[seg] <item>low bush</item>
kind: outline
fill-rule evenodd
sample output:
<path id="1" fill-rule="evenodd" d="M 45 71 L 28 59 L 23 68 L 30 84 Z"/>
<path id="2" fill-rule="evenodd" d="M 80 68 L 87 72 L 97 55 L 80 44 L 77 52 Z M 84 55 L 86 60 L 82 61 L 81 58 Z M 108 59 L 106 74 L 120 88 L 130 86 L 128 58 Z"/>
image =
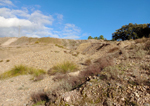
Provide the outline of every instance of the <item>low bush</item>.
<path id="1" fill-rule="evenodd" d="M 11 60 L 6 60 L 6 62 L 9 62 Z"/>
<path id="2" fill-rule="evenodd" d="M 97 61 L 95 61 L 93 65 L 88 66 L 86 70 L 85 71 L 81 71 L 79 75 L 81 78 L 87 78 L 89 76 L 93 76 L 98 74 L 106 67 L 110 66 L 114 64 L 113 60 L 114 59 L 108 56 L 106 57 L 99 58 Z"/>
<path id="3" fill-rule="evenodd" d="M 36 41 L 35 44 L 38 44 L 39 42 L 40 41 Z"/>
<path id="4" fill-rule="evenodd" d="M 0 79 L 3 79 L 17 76 L 22 75 L 30 74 L 34 76 L 35 77 L 39 76 L 39 75 L 47 73 L 45 71 L 41 69 L 37 69 L 30 67 L 29 67 L 22 65 L 18 65 L 20 66 L 16 66 L 9 71 L 5 72 L 1 74 L 0 75 Z"/>
<path id="5" fill-rule="evenodd" d="M 53 66 L 49 71 L 48 69 L 48 74 L 51 75 L 53 75 L 57 73 L 63 73 L 64 74 L 69 72 L 73 72 L 77 70 L 78 68 L 76 64 L 72 62 L 66 61 L 68 62 L 64 62 L 55 66 Z"/>
<path id="6" fill-rule="evenodd" d="M 64 74 L 58 74 L 54 76 L 53 80 L 55 81 L 66 80 L 68 77 L 68 75 Z"/>
<path id="7" fill-rule="evenodd" d="M 91 59 L 87 59 L 85 62 L 85 65 L 89 66 L 92 62 L 91 63 Z"/>
<path id="8" fill-rule="evenodd" d="M 35 93 L 31 95 L 32 101 L 35 103 L 37 103 L 45 101 L 45 102 L 49 101 L 49 98 L 47 94 L 42 92 L 38 92 L 40 93 Z"/>
<path id="9" fill-rule="evenodd" d="M 135 53 L 134 57 L 138 59 L 142 59 L 146 54 L 147 53 L 143 50 L 141 49 L 136 52 Z"/>

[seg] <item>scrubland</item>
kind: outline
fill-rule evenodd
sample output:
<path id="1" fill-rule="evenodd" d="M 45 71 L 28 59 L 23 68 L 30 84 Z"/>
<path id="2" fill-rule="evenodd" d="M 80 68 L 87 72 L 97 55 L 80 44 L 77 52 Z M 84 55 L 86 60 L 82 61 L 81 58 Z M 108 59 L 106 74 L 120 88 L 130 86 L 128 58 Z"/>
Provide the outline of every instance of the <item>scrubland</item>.
<path id="1" fill-rule="evenodd" d="M 150 38 L 145 38 L 133 40 L 119 41 L 95 40 L 94 39 L 88 40 L 73 40 L 50 38 L 33 38 L 21 37 L 12 43 L 8 45 L 4 46 L 0 46 L 0 105 L 5 106 L 149 106 L 150 104 Z M 1 39 L 0 44 L 6 43 L 8 39 Z"/>

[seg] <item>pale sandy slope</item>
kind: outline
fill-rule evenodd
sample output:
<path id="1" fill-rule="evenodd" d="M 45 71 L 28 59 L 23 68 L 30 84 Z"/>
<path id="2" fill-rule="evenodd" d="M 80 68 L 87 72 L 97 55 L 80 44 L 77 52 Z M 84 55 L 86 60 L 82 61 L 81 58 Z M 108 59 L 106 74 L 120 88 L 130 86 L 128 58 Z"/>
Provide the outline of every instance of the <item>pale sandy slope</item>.
<path id="1" fill-rule="evenodd" d="M 61 63 L 65 61 L 72 61 L 78 65 L 79 65 L 80 71 L 85 68 L 85 66 L 80 64 L 85 62 L 85 60 L 89 59 L 94 60 L 102 56 L 108 51 L 104 49 L 103 47 L 101 51 L 96 51 L 96 53 L 92 55 L 88 53 L 89 52 L 95 50 L 90 48 L 88 50 L 85 49 L 92 44 L 88 44 L 86 43 L 82 45 L 76 50 L 76 51 L 80 52 L 78 56 L 73 56 L 72 53 L 77 53 L 74 51 L 58 47 L 53 44 L 36 44 L 19 46 L 13 46 L 1 47 L 0 50 L 0 60 L 4 60 L 0 63 L 0 73 L 6 72 L 12 68 L 16 65 L 20 65 L 20 64 L 43 69 L 47 71 L 49 69 L 55 65 L 59 63 Z M 0 80 L 0 106 L 25 106 L 29 100 L 32 93 L 37 91 L 42 90 L 46 87 L 50 88 L 51 89 L 58 85 L 52 81 L 52 77 L 47 76 L 46 75 L 44 80 L 36 82 L 31 81 L 32 76 L 26 75 L 24 76 L 19 76 L 17 77 L 4 80 Z M 82 51 L 86 50 L 87 54 L 81 54 Z M 112 45 L 108 45 L 107 48 L 112 48 Z M 9 62 L 6 61 L 9 60 Z"/>
<path id="2" fill-rule="evenodd" d="M 9 39 L 5 42 L 2 44 L 0 45 L 3 46 L 7 46 L 16 41 L 18 38 L 11 38 Z"/>
<path id="3" fill-rule="evenodd" d="M 0 62 L 0 73 L 6 72 L 7 71 L 14 67 L 14 65 L 19 65 L 21 64 L 37 68 L 40 68 L 46 70 L 46 71 L 56 64 L 61 63 L 65 61 L 72 61 L 79 65 L 80 69 L 84 68 L 79 63 L 85 60 L 86 59 L 86 55 L 79 54 L 77 57 L 72 55 L 69 50 L 61 48 L 58 47 L 53 44 L 49 44 L 51 45 L 35 45 L 35 49 L 34 46 L 27 49 L 26 47 L 18 48 L 13 47 L 8 49 L 13 49 L 21 51 L 28 50 L 27 52 L 21 53 L 19 52 L 18 54 L 10 55 L 7 59 L 7 57 L 3 59 L 3 62 Z M 33 77 L 29 76 L 20 76 L 13 78 L 4 80 L 0 80 L 0 106 L 21 106 L 25 105 L 30 98 L 30 95 L 34 92 L 44 89 L 45 87 L 46 86 L 50 88 L 56 86 L 56 83 L 54 84 L 50 77 L 46 76 L 44 80 L 38 82 L 34 82 L 31 80 L 29 80 Z M 8 62 L 6 62 L 6 60 L 11 60 Z"/>

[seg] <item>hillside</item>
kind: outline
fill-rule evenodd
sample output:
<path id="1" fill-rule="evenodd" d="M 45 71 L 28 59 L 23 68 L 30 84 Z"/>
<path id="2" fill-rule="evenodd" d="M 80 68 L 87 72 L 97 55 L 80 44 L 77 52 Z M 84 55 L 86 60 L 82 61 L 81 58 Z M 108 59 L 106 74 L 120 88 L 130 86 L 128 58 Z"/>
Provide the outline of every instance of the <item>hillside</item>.
<path id="1" fill-rule="evenodd" d="M 47 38 L 32 38 L 23 37 L 19 38 L 0 38 L 0 102 L 0 106 L 68 106 L 150 106 L 150 38 L 144 38 L 135 40 L 117 41 L 112 41 L 96 40 L 92 39 L 88 40 L 71 40 L 67 39 Z M 35 76 L 31 75 L 34 74 L 35 70 L 43 70 L 42 74 L 38 73 L 37 72 Z M 6 72 L 10 71 L 11 72 L 15 70 L 16 71 L 12 74 Z M 66 63 L 68 65 L 60 66 Z"/>

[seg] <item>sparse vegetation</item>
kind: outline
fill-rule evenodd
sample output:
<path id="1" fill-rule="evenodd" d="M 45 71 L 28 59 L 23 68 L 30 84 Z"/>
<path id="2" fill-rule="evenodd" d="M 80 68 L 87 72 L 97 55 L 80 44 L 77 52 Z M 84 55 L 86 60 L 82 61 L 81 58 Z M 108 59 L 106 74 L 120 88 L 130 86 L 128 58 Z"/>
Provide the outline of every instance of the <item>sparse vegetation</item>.
<path id="1" fill-rule="evenodd" d="M 149 55 L 150 55 L 150 39 L 146 42 L 144 50 L 145 48 L 146 52 L 147 50 Z"/>
<path id="2" fill-rule="evenodd" d="M 65 48 L 63 46 L 56 44 L 54 45 L 60 48 Z"/>
<path id="3" fill-rule="evenodd" d="M 57 73 L 63 73 L 64 74 L 69 72 L 73 72 L 77 70 L 78 68 L 78 67 L 75 63 L 67 61 L 65 62 L 64 62 L 55 66 L 52 67 L 48 72 L 49 75 L 53 75 Z"/>
<path id="4" fill-rule="evenodd" d="M 119 48 L 117 47 L 115 47 L 111 49 L 107 52 L 109 53 L 112 53 L 119 50 Z"/>
<path id="5" fill-rule="evenodd" d="M 87 59 L 85 62 L 85 65 L 89 66 L 92 62 L 91 63 L 91 59 Z"/>
<path id="6" fill-rule="evenodd" d="M 31 96 L 31 97 L 34 103 L 37 104 L 49 101 L 48 95 L 47 94 L 43 92 L 40 92 L 35 94 L 34 92 Z"/>
<path id="7" fill-rule="evenodd" d="M 37 85 L 35 89 L 33 86 L 34 90 L 38 92 L 31 94 L 30 102 L 32 106 L 42 105 L 43 106 L 67 106 L 71 105 L 80 106 L 111 106 L 115 105 L 126 106 L 131 105 L 136 106 L 143 106 L 150 101 L 150 63 L 150 55 L 146 53 L 150 50 L 150 42 L 149 38 L 144 38 L 131 41 L 119 42 L 107 41 L 109 46 L 104 46 L 106 45 L 101 43 L 106 43 L 106 41 L 100 42 L 93 40 L 88 40 L 88 42 L 96 43 L 95 46 L 86 46 L 94 52 L 91 55 L 88 50 L 78 49 L 74 48 L 70 50 L 60 49 L 64 47 L 59 44 L 45 46 L 46 42 L 43 46 L 52 50 L 48 50 L 48 58 L 49 60 L 49 56 L 54 56 L 54 60 L 50 60 L 51 64 L 48 66 L 53 67 L 47 71 L 48 76 L 43 74 L 47 73 L 43 70 L 37 69 L 21 65 L 15 67 L 7 72 L 0 74 L 0 79 L 11 78 L 20 75 L 33 75 L 32 82 L 32 84 Z M 27 92 L 31 89 L 33 93 L 33 89 L 25 82 L 16 87 L 17 92 Z M 70 57 L 70 61 L 66 61 L 55 65 L 56 66 L 50 66 L 61 60 L 65 59 L 56 60 L 55 56 L 58 56 L 60 59 L 61 53 Z M 10 84 L 16 84 L 17 79 L 13 78 L 12 79 L 4 80 Z M 67 46 L 78 46 L 73 42 L 77 42 L 73 40 L 68 43 L 66 39 Z M 42 54 L 40 64 L 42 62 L 47 64 L 47 60 L 42 58 L 43 54 Z M 10 64 L 15 60 L 7 56 L 7 59 L 11 60 Z M 32 44 L 39 40 L 38 38 L 31 42 Z M 41 55 L 45 49 L 41 49 L 44 50 L 36 55 Z M 2 62 L 7 60 L 2 57 Z M 39 64 L 46 69 L 47 67 Z M 69 62 L 75 59 L 75 62 Z M 88 54 L 83 56 L 82 53 Z M 28 80 L 29 84 L 32 81 Z M 47 39 L 43 39 L 43 42 Z M 40 47 L 42 44 L 40 41 Z M 1 63 L 2 66 L 5 63 Z M 50 54 L 56 54 L 54 55 L 49 55 Z M 33 82 L 34 81 L 38 81 L 40 82 Z M 30 104 L 25 104 L 29 106 Z M 27 78 L 28 76 L 23 77 Z M 39 80 L 45 79 L 42 81 Z M 81 55 L 77 54 L 81 53 Z M 79 57 L 72 57 L 77 56 Z M 35 46 L 38 47 L 38 45 Z"/>
<path id="8" fill-rule="evenodd" d="M 3 62 L 3 60 L 0 60 L 0 62 Z"/>
<path id="9" fill-rule="evenodd" d="M 29 67 L 22 65 L 18 65 L 20 66 L 16 66 L 9 71 L 5 72 L 1 74 L 0 75 L 0 79 L 2 79 L 14 77 L 16 76 L 29 74 L 33 75 L 35 77 L 39 76 L 39 75 L 47 73 L 45 71 L 41 69 L 37 69 Z"/>
<path id="10" fill-rule="evenodd" d="M 39 42 L 40 41 L 36 41 L 35 44 L 38 44 Z"/>
<path id="11" fill-rule="evenodd" d="M 140 39 L 136 39 L 135 42 L 138 43 L 145 43 L 147 40 L 148 39 L 144 37 Z"/>
<path id="12" fill-rule="evenodd" d="M 6 60 L 6 62 L 9 62 L 11 60 Z"/>
<path id="13" fill-rule="evenodd" d="M 61 40 L 57 38 L 44 37 L 43 38 L 39 38 L 38 41 L 42 43 L 50 43 L 57 44 L 61 44 Z"/>
<path id="14" fill-rule="evenodd" d="M 59 51 L 54 51 L 55 53 L 59 53 Z"/>

